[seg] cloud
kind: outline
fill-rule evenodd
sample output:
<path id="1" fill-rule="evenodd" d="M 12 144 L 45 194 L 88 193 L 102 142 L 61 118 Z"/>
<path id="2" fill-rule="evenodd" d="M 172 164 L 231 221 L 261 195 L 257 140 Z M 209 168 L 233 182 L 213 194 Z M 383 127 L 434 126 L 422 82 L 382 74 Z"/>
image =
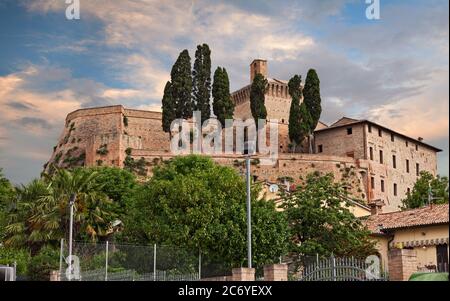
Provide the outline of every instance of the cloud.
<path id="1" fill-rule="evenodd" d="M 269 59 L 269 76 L 288 80 L 293 74 L 302 74 L 304 79 L 309 68 L 315 68 L 320 76 L 323 105 L 322 119 L 329 124 L 343 116 L 372 119 L 411 136 L 423 136 L 426 140 L 440 144 L 448 135 L 448 9 L 448 1 L 429 1 L 415 5 L 396 1 L 382 4 L 382 19 L 376 22 L 364 21 L 352 22 L 354 17 L 346 8 L 365 8 L 359 0 L 306 0 L 302 1 L 288 0 L 282 2 L 269 0 L 247 1 L 214 1 L 98 0 L 93 1 L 81 1 L 81 21 L 85 24 L 100 24 L 100 33 L 95 32 L 95 39 L 89 34 L 68 44 L 65 36 L 52 46 L 41 45 L 37 48 L 46 55 L 69 51 L 73 55 L 95 56 L 114 83 L 102 82 L 94 76 L 74 77 L 69 66 L 55 64 L 22 66 L 17 72 L 0 77 L 0 110 L 5 113 L 6 124 L 25 117 L 40 118 L 59 130 L 66 113 L 80 107 L 120 103 L 130 107 L 159 109 L 165 83 L 169 79 L 171 66 L 182 49 L 189 49 L 193 59 L 196 44 L 207 42 L 212 50 L 213 69 L 218 65 L 226 67 L 230 77 L 231 87 L 235 90 L 249 83 L 248 64 L 257 57 Z M 66 5 L 60 0 L 21 1 L 31 14 L 59 14 L 63 17 Z M 0 124 L 0 137 L 6 136 L 3 118 Z M 34 115 L 30 115 L 25 106 L 33 107 Z M 448 156 L 448 146 L 444 145 L 444 156 Z M 29 134 L 30 128 L 23 128 L 24 133 Z M 79 23 L 67 22 L 67 27 Z"/>

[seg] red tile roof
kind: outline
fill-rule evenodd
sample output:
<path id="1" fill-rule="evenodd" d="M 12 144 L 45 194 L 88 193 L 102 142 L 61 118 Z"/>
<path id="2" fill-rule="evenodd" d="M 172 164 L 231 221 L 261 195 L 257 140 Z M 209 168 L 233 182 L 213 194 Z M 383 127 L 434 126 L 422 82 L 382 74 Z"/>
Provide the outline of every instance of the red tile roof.
<path id="1" fill-rule="evenodd" d="M 435 205 L 414 209 L 387 213 L 383 213 L 376 215 L 372 215 L 363 221 L 364 223 L 372 233 L 376 233 L 380 234 L 388 230 L 403 228 L 449 223 L 449 204 L 443 204 L 441 205 Z"/>

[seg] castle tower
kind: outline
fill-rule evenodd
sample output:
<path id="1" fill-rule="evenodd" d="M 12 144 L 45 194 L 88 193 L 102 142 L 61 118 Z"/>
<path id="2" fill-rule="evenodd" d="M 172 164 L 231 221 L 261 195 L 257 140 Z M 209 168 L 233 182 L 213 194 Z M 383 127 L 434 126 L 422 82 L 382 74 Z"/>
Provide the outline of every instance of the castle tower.
<path id="1" fill-rule="evenodd" d="M 259 59 L 255 59 L 250 65 L 250 83 L 252 83 L 254 78 L 258 72 L 259 73 L 262 74 L 266 79 L 268 74 L 267 65 L 267 60 Z"/>

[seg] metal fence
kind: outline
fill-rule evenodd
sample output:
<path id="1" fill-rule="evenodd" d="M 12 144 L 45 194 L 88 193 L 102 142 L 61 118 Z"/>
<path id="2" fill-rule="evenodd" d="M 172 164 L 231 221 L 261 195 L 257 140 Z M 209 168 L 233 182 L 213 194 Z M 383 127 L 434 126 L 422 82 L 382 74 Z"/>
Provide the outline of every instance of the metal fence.
<path id="1" fill-rule="evenodd" d="M 385 268 L 380 265 L 380 263 L 375 256 L 369 258 L 341 257 L 329 256 L 331 257 L 321 257 L 317 256 L 304 256 L 289 263 L 290 269 L 290 280 L 309 281 L 383 281 L 388 279 Z"/>
<path id="2" fill-rule="evenodd" d="M 169 281 L 176 280 L 191 281 L 200 279 L 201 267 L 199 259 L 199 255 L 189 251 L 171 246 L 154 245 L 142 246 L 111 243 L 112 242 L 99 243 L 73 242 L 72 253 L 74 257 L 72 263 L 72 274 L 68 270 L 69 266 L 68 257 L 69 253 L 67 243 L 62 239 L 61 244 L 59 276 L 61 281 L 68 280 L 91 281 Z"/>
<path id="3" fill-rule="evenodd" d="M 10 265 L 3 266 L 5 265 L 0 265 L 0 281 L 16 281 L 16 263 L 14 262 L 15 263 L 10 266 Z"/>

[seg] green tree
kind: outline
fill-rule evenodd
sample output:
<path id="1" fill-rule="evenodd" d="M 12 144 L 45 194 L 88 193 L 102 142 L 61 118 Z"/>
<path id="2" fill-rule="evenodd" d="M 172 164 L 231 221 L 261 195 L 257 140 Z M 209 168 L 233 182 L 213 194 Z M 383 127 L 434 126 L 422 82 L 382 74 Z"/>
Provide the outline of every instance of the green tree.
<path id="1" fill-rule="evenodd" d="M 290 194 L 282 194 L 283 204 L 291 229 L 292 237 L 291 253 L 298 259 L 303 255 L 320 255 L 355 256 L 359 257 L 377 253 L 369 236 L 370 232 L 362 225 L 361 221 L 350 212 L 344 205 L 350 206 L 348 193 L 343 184 L 334 182 L 333 174 L 322 175 L 318 173 L 308 174 L 304 184 L 298 186 L 296 190 Z"/>
<path id="2" fill-rule="evenodd" d="M 431 192 L 432 197 L 431 202 L 434 204 L 443 204 L 449 202 L 449 191 L 448 186 L 449 182 L 447 177 L 435 176 L 426 171 L 422 171 L 413 188 L 411 192 L 402 201 L 403 204 L 402 209 L 420 208 L 428 204 L 429 193 Z"/>
<path id="3" fill-rule="evenodd" d="M 267 111 L 265 105 L 265 94 L 267 90 L 268 84 L 267 80 L 262 74 L 258 73 L 254 78 L 251 86 L 250 97 L 250 104 L 252 115 L 255 121 L 256 125 L 258 124 L 258 119 L 267 119 Z"/>
<path id="4" fill-rule="evenodd" d="M 302 95 L 301 86 L 301 76 L 296 75 L 290 79 L 288 85 L 290 95 L 292 99 L 289 114 L 289 122 L 288 129 L 289 137 L 293 145 L 293 150 L 295 153 L 296 146 L 300 144 L 304 138 L 302 131 L 301 117 L 300 106 L 300 100 Z"/>
<path id="5" fill-rule="evenodd" d="M 193 111 L 194 105 L 192 99 L 192 85 L 191 64 L 191 60 L 189 55 L 188 50 L 184 49 L 180 54 L 172 68 L 171 73 L 171 85 L 172 97 L 175 108 L 176 115 L 175 113 L 176 118 L 181 118 L 188 119 L 193 116 Z"/>
<path id="6" fill-rule="evenodd" d="M 211 51 L 207 43 L 202 45 L 198 45 L 195 55 L 195 60 L 193 68 L 193 100 L 195 104 L 196 110 L 201 111 L 201 117 L 203 122 L 210 118 L 211 112 L 210 104 L 211 86 Z"/>
<path id="7" fill-rule="evenodd" d="M 235 107 L 231 97 L 230 90 L 230 85 L 228 76 L 227 72 L 225 68 L 217 67 L 214 73 L 214 80 L 212 89 L 213 103 L 213 109 L 214 113 L 217 117 L 217 119 L 221 122 L 222 126 L 225 126 L 225 119 L 233 119 L 234 109 Z"/>
<path id="8" fill-rule="evenodd" d="M 95 181 L 98 186 L 99 192 L 103 193 L 117 205 L 117 213 L 121 215 L 125 215 L 126 204 L 131 196 L 130 196 L 136 187 L 137 183 L 136 176 L 131 172 L 124 169 L 113 167 L 92 167 L 83 169 L 87 174 L 96 173 Z"/>
<path id="9" fill-rule="evenodd" d="M 2 170 L 0 167 L 0 241 L 1 241 L 4 235 L 4 231 L 6 224 L 7 217 L 6 210 L 6 206 L 10 199 L 14 197 L 15 192 L 13 187 L 8 179 L 4 177 L 3 172 L 2 174 Z"/>
<path id="10" fill-rule="evenodd" d="M 310 152 L 312 152 L 312 136 L 320 118 L 322 110 L 321 106 L 320 85 L 320 81 L 316 72 L 314 69 L 309 69 L 307 75 L 304 88 L 303 87 L 304 102 L 309 113 L 310 117 L 308 127 L 308 135 Z"/>
<path id="11" fill-rule="evenodd" d="M 201 250 L 202 258 L 224 263 L 227 267 L 238 266 L 246 262 L 246 190 L 244 181 L 232 168 L 221 166 L 213 162 L 210 158 L 198 156 L 186 156 L 175 158 L 161 166 L 155 168 L 153 178 L 135 193 L 135 199 L 129 211 L 129 217 L 126 222 L 128 226 L 122 236 L 130 241 L 141 243 L 155 243 L 183 246 L 189 250 L 191 254 L 197 254 Z M 275 211 L 275 205 L 269 201 L 252 199 L 253 236 L 255 265 L 277 261 L 280 255 L 284 255 L 287 245 L 287 223 L 282 212 Z M 253 187 L 253 196 L 258 195 L 258 187 Z"/>
<path id="12" fill-rule="evenodd" d="M 17 189 L 17 196 L 9 206 L 5 245 L 13 247 L 29 247 L 34 255 L 44 244 L 52 244 L 57 245 L 59 240 L 67 235 L 69 227 L 69 215 L 68 204 L 70 196 L 75 192 L 76 196 L 74 210 L 74 235 L 75 239 L 95 241 L 109 234 L 111 223 L 116 217 L 117 209 L 105 193 L 101 192 L 101 187 L 96 180 L 97 172 L 86 173 L 83 169 L 79 168 L 72 171 L 57 169 L 53 176 L 46 175 L 45 180 L 35 180 L 28 185 Z"/>
<path id="13" fill-rule="evenodd" d="M 170 81 L 169 80 L 166 84 L 164 89 L 164 93 L 162 101 L 162 127 L 164 132 L 166 132 L 170 133 L 170 128 L 172 121 L 176 119 L 176 109 L 173 97 L 172 96 L 172 86 Z"/>

